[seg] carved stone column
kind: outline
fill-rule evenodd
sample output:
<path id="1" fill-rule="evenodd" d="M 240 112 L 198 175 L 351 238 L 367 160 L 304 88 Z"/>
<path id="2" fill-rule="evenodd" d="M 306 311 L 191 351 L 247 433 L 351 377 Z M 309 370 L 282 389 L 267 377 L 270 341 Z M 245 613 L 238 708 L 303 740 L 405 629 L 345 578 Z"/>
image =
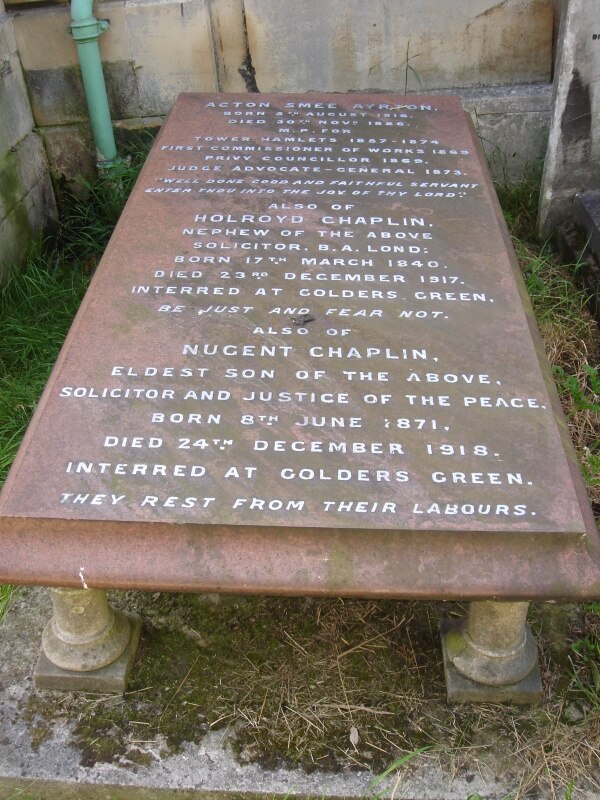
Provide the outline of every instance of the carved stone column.
<path id="1" fill-rule="evenodd" d="M 123 693 L 139 640 L 140 622 L 138 617 L 112 608 L 107 601 L 106 592 L 98 589 L 81 589 L 58 588 L 50 589 L 53 605 L 53 616 L 42 633 L 42 650 L 35 674 L 35 684 L 39 688 Z"/>
<path id="2" fill-rule="evenodd" d="M 467 619 L 455 621 L 445 620 L 441 627 L 448 700 L 452 702 L 501 702 L 527 704 L 539 702 L 542 690 L 537 658 L 536 642 L 526 622 L 528 602 L 502 602 L 488 600 L 471 602 Z"/>

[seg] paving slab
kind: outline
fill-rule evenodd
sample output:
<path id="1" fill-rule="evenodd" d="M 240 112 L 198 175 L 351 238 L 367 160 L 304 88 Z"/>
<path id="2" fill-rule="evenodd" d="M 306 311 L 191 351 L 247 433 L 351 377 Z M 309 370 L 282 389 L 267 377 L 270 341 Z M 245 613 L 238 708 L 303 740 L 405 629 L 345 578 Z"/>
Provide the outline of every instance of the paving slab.
<path id="1" fill-rule="evenodd" d="M 366 771 L 333 773 L 316 771 L 309 774 L 299 769 L 266 769 L 257 764 L 241 765 L 232 753 L 227 728 L 206 735 L 200 744 L 186 744 L 178 755 L 155 745 L 140 745 L 151 761 L 147 766 L 122 759 L 114 763 L 87 765 L 72 733 L 76 720 L 66 722 L 58 717 L 45 720 L 46 728 L 42 737 L 38 728 L 42 720 L 32 718 L 30 709 L 38 694 L 33 685 L 33 672 L 38 656 L 38 641 L 51 609 L 46 590 L 35 588 L 21 589 L 0 628 L 2 654 L 0 686 L 0 799 L 69 800 L 76 798 L 100 800 L 158 800 L 164 798 L 202 798 L 251 797 L 369 798 L 374 796 L 372 784 L 376 776 Z M 498 769 L 450 772 L 435 766 L 432 759 L 422 757 L 413 761 L 403 774 L 399 797 L 413 800 L 464 800 L 470 795 L 479 795 L 487 800 L 500 800 L 512 795 L 518 780 L 498 763 Z M 398 774 L 394 771 L 389 781 L 377 785 L 378 790 L 395 786 Z M 600 794 L 582 790 L 578 797 L 596 800 Z M 549 794 L 537 792 L 537 800 L 546 800 Z M 497 745 L 500 756 L 504 746 L 500 739 Z M 53 693 L 59 700 L 66 693 Z M 390 752 L 390 764 L 396 755 Z"/>

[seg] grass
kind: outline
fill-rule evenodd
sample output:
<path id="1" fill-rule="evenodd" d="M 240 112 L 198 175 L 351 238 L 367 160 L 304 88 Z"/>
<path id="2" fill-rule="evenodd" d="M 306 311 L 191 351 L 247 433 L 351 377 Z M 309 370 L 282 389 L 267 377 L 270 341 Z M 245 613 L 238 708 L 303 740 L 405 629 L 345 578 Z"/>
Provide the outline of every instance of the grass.
<path id="1" fill-rule="evenodd" d="M 0 585 L 0 620 L 3 618 L 7 611 L 10 603 L 11 598 L 14 593 L 14 588 L 8 585 Z"/>
<path id="2" fill-rule="evenodd" d="M 573 643 L 575 685 L 595 713 L 600 712 L 600 638 L 587 636 Z M 585 683 L 582 674 L 587 676 Z"/>
<path id="3" fill-rule="evenodd" d="M 81 179 L 77 195 L 68 195 L 65 199 L 65 210 L 62 215 L 60 241 L 61 256 L 76 268 L 96 264 L 104 250 L 142 167 L 151 143 L 150 139 L 133 148 L 127 158 L 111 167 L 110 173 L 92 182 Z"/>
<path id="4" fill-rule="evenodd" d="M 579 636 L 571 645 L 571 661 L 573 676 L 573 689 L 575 694 L 586 708 L 590 708 L 595 714 L 600 714 L 600 602 L 583 605 L 582 611 L 587 619 L 583 635 Z"/>
<path id="5" fill-rule="evenodd" d="M 5 477 L 63 341 L 88 284 L 89 273 L 62 261 L 58 253 L 45 253 L 38 245 L 30 254 L 23 268 L 9 276 L 8 284 L 0 293 L 0 324 L 4 333 L 0 342 L 0 482 Z"/>
<path id="6" fill-rule="evenodd" d="M 533 611 L 546 694 L 542 707 L 533 709 L 493 706 L 450 707 L 446 703 L 437 629 L 440 617 L 465 613 L 459 604 L 380 602 L 336 599 L 220 598 L 131 592 L 114 595 L 114 603 L 138 610 L 145 622 L 140 657 L 128 695 L 108 699 L 74 695 L 32 694 L 28 709 L 32 739 L 38 745 L 51 733 L 50 719 L 74 720 L 73 739 L 85 764 L 132 761 L 143 764 L 152 759 L 153 746 L 143 747 L 139 738 L 156 743 L 155 751 L 174 752 L 187 740 L 198 741 L 210 730 L 228 728 L 240 762 L 258 761 L 266 765 L 299 765 L 307 769 L 370 769 L 383 777 L 371 790 L 376 797 L 385 780 L 397 784 L 406 770 L 436 762 L 452 776 L 467 770 L 499 770 L 514 775 L 515 798 L 548 786 L 555 796 L 583 797 L 585 786 L 599 786 L 600 740 L 600 603 L 575 609 L 542 604 Z M 65 215 L 57 251 L 34 250 L 24 269 L 14 273 L 0 298 L 0 324 L 7 333 L 0 344 L 0 470 L 7 470 L 78 303 L 137 173 L 138 163 L 122 167 L 117 181 L 87 184 L 85 202 L 73 198 Z M 574 280 L 575 268 L 560 263 L 547 245 L 540 246 L 534 236 L 537 190 L 535 174 L 518 186 L 498 189 L 556 380 L 592 502 L 600 510 L 599 348 L 597 331 Z M 0 614 L 11 598 L 6 586 L 0 594 Z"/>

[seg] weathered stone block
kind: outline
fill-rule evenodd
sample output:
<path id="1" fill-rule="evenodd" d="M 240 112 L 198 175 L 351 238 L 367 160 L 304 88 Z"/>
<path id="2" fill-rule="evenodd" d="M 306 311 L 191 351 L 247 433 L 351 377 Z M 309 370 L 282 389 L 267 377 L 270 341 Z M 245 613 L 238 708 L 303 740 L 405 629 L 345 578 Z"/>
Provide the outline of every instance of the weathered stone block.
<path id="1" fill-rule="evenodd" d="M 548 236 L 562 223 L 572 219 L 574 197 L 576 193 L 600 187 L 600 79 L 600 33 L 596 27 L 600 16 L 600 0 L 571 0 L 567 5 L 561 29 L 551 128 L 543 177 L 538 225 L 541 235 Z"/>
<path id="2" fill-rule="evenodd" d="M 89 125 L 83 123 L 78 125 L 60 126 L 53 126 L 42 129 L 42 134 L 48 158 L 52 178 L 56 181 L 66 181 L 68 188 L 75 189 L 79 176 L 89 179 L 96 175 L 94 143 Z"/>
<path id="3" fill-rule="evenodd" d="M 212 48 L 209 11 L 204 3 L 188 0 L 183 3 L 168 3 L 139 2 L 123 5 L 108 3 L 94 5 L 96 17 L 110 20 L 109 30 L 99 38 L 99 45 L 112 115 L 116 118 L 140 117 L 167 113 L 180 91 L 212 91 L 217 85 Z M 16 36 L 31 98 L 36 124 L 44 126 L 77 123 L 87 118 L 87 109 L 80 76 L 76 47 L 68 31 L 70 16 L 68 7 L 57 6 L 14 17 Z"/>
<path id="4" fill-rule="evenodd" d="M 24 204 L 14 208 L 9 215 L 0 220 L 0 281 L 6 277 L 6 269 L 9 264 L 16 264 L 21 261 L 33 236 L 33 233 Z"/>
<path id="5" fill-rule="evenodd" d="M 30 70 L 26 74 L 36 124 L 40 126 L 48 126 L 70 124 L 86 121 L 89 115 L 79 65 L 39 70 Z M 125 119 L 142 115 L 135 67 L 131 61 L 122 60 L 104 63 L 103 70 L 111 117 L 115 119 Z"/>
<path id="6" fill-rule="evenodd" d="M 150 3 L 137 3 L 126 6 L 126 16 L 129 39 L 129 49 L 136 73 L 138 85 L 139 105 L 134 113 L 128 116 L 149 116 L 167 113 L 180 92 L 212 91 L 217 87 L 217 82 L 212 50 L 209 13 L 206 4 L 188 1 L 183 3 L 177 2 L 156 4 Z"/>
<path id="7" fill-rule="evenodd" d="M 30 133 L 0 160 L 0 220 L 8 215 L 43 177 L 47 174 L 48 168 L 40 139 L 36 134 Z"/>
<path id="8" fill-rule="evenodd" d="M 70 12 L 67 4 L 14 14 L 13 19 L 16 39 L 28 89 L 35 121 L 38 126 L 47 126 L 80 122 L 87 119 L 88 115 L 75 44 L 68 31 Z"/>
<path id="9" fill-rule="evenodd" d="M 103 71 L 109 103 L 110 112 L 112 119 L 126 119 L 132 117 L 138 117 L 142 115 L 142 107 L 138 89 L 137 72 L 133 61 L 126 60 L 105 62 Z"/>
<path id="10" fill-rule="evenodd" d="M 244 67 L 247 56 L 247 40 L 243 6 L 242 0 L 222 0 L 209 4 L 213 47 L 219 91 L 230 92 L 240 92 L 246 89 L 245 81 L 240 72 Z"/>
<path id="11" fill-rule="evenodd" d="M 68 32 L 70 21 L 70 10 L 68 5 L 56 5 L 11 15 L 19 54 L 25 71 L 50 69 L 78 65 L 76 46 Z M 98 15 L 98 6 L 94 5 L 94 10 Z"/>
<path id="12" fill-rule="evenodd" d="M 55 200 L 51 182 L 47 172 L 40 179 L 19 202 L 4 218 L 0 219 L 0 279 L 5 272 L 8 264 L 17 264 L 23 259 L 33 239 L 56 221 L 57 214 Z"/>
<path id="13" fill-rule="evenodd" d="M 499 4 L 488 0 L 467 0 L 458 4 L 441 4 L 433 0 L 395 3 L 391 13 L 389 5 L 380 0 L 366 4 L 360 0 L 341 0 L 326 4 L 313 0 L 291 4 L 270 0 L 245 0 L 249 47 L 260 91 L 288 91 L 309 90 L 348 91 L 375 87 L 398 91 L 542 81 L 550 79 L 553 12 L 551 1 L 527 0 Z"/>
<path id="14" fill-rule="evenodd" d="M 81 122 L 87 118 L 87 108 L 79 66 L 75 65 L 41 70 L 30 70 L 25 73 L 31 101 L 33 114 L 37 125 L 42 127 L 60 124 L 69 124 Z"/>
<path id="15" fill-rule="evenodd" d="M 6 264 L 19 262 L 29 247 L 32 238 L 38 235 L 56 213 L 56 208 L 47 171 L 47 163 L 39 138 L 32 133 L 33 120 L 20 64 L 12 22 L 5 12 L 3 4 L 0 0 L 0 276 Z"/>
<path id="16" fill-rule="evenodd" d="M 550 84 L 538 84 L 512 87 L 508 86 L 461 90 L 460 95 L 466 110 L 470 112 L 494 178 L 500 181 L 516 181 L 521 178 L 525 169 L 533 163 L 542 160 L 545 154 L 549 129 L 552 88 Z"/>
<path id="17" fill-rule="evenodd" d="M 33 122 L 18 56 L 16 50 L 16 44 L 11 22 L 8 17 L 0 11 L 0 156 L 16 144 L 31 131 Z"/>

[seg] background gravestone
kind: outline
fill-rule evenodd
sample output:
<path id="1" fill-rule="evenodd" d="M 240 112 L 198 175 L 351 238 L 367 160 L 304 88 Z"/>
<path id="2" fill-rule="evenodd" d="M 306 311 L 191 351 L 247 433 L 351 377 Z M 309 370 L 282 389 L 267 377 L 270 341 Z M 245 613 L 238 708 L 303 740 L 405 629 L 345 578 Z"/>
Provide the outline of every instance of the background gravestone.
<path id="1" fill-rule="evenodd" d="M 547 236 L 562 222 L 572 218 L 574 196 L 580 192 L 600 188 L 600 0 L 572 0 L 568 3 L 563 19 L 559 42 L 552 122 L 542 185 L 539 221 L 541 235 Z"/>

